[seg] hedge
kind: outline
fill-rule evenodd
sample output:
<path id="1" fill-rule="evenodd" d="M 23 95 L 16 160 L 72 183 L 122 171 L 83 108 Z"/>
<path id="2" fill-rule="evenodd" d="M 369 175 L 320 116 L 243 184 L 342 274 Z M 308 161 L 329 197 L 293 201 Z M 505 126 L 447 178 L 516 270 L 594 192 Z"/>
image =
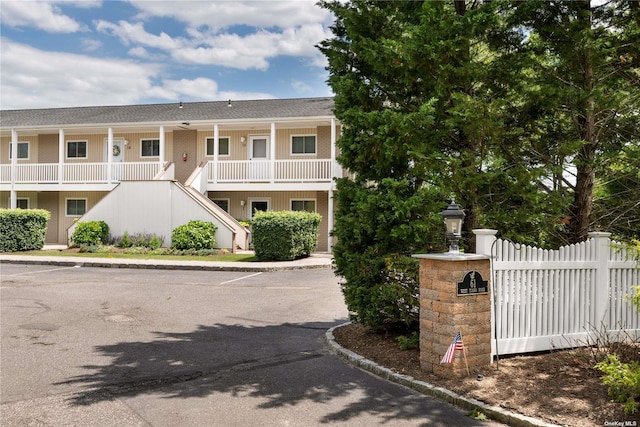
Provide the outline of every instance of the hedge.
<path id="1" fill-rule="evenodd" d="M 291 260 L 308 256 L 317 249 L 318 231 L 321 218 L 320 214 L 301 211 L 285 211 L 271 212 L 257 212 L 253 218 L 252 225 L 253 242 L 256 257 L 260 260 Z"/>
<path id="2" fill-rule="evenodd" d="M 10 252 L 42 249 L 45 243 L 45 238 L 47 227 L 47 222 L 51 216 L 48 211 L 40 209 L 0 209 L 0 252 Z"/>

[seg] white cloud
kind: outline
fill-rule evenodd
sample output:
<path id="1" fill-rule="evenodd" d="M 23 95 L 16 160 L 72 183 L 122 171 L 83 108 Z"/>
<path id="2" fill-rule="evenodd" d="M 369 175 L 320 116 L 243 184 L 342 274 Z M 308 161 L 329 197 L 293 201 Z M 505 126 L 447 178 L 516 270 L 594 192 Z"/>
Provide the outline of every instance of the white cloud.
<path id="1" fill-rule="evenodd" d="M 170 17 L 185 23 L 194 28 L 207 27 L 215 31 L 228 28 L 237 25 L 243 25 L 260 28 L 289 28 L 294 23 L 301 26 L 312 24 L 331 22 L 331 15 L 329 11 L 316 5 L 316 0 L 292 0 L 278 1 L 274 0 L 226 1 L 181 1 L 179 7 L 173 2 L 134 0 L 130 3 L 140 10 L 139 18 L 144 19 L 151 17 Z"/>
<path id="2" fill-rule="evenodd" d="M 101 41 L 94 39 L 86 38 L 81 39 L 81 43 L 83 51 L 90 52 L 94 52 L 98 50 L 102 47 L 103 43 Z"/>
<path id="3" fill-rule="evenodd" d="M 37 28 L 44 31 L 54 33 L 73 33 L 86 30 L 86 27 L 67 15 L 64 15 L 56 3 L 64 3 L 69 5 L 85 7 L 95 7 L 102 3 L 98 1 L 85 1 L 81 2 L 77 1 L 60 2 L 42 1 L 1 1 L 1 8 L 0 21 L 5 25 L 12 27 L 30 27 Z"/>
<path id="4" fill-rule="evenodd" d="M 259 92 L 225 91 L 219 92 L 217 82 L 211 79 L 205 78 L 197 78 L 195 79 L 164 80 L 162 87 L 155 88 L 150 94 L 156 97 L 171 100 L 181 99 L 204 100 L 247 99 L 270 99 L 275 97 L 271 94 Z"/>
<path id="5" fill-rule="evenodd" d="M 154 35 L 146 31 L 142 22 L 132 24 L 125 21 L 119 21 L 117 25 L 100 19 L 95 24 L 98 31 L 103 33 L 115 35 L 126 45 L 134 43 L 142 44 L 146 46 L 166 50 L 173 50 L 181 47 L 181 42 L 177 39 L 172 38 L 163 32 L 159 35 Z"/>
<path id="6" fill-rule="evenodd" d="M 149 64 L 140 65 L 126 60 L 103 58 L 94 58 L 75 54 L 43 51 L 22 44 L 18 44 L 2 38 L 1 42 L 2 54 L 0 58 L 0 65 L 2 72 L 0 79 L 2 90 L 0 101 L 3 109 L 39 108 L 73 106 L 130 104 L 140 102 L 152 88 L 152 80 L 160 71 L 160 67 Z"/>
<path id="7" fill-rule="evenodd" d="M 298 93 L 301 93 L 310 92 L 312 89 L 309 85 L 304 82 L 298 80 L 294 80 L 291 84 L 292 88 Z"/>
<path id="8" fill-rule="evenodd" d="M 267 70 L 271 59 L 280 56 L 298 56 L 308 58 L 308 65 L 322 67 L 326 66 L 326 58 L 314 47 L 317 43 L 332 36 L 328 26 L 331 21 L 330 12 L 317 6 L 314 1 L 303 0 L 291 1 L 181 1 L 178 8 L 174 2 L 154 1 L 134 1 L 132 4 L 140 10 L 135 23 L 124 21 L 116 23 L 100 20 L 95 23 L 97 31 L 118 37 L 127 46 L 131 45 L 162 50 L 176 61 L 184 64 L 213 65 L 244 70 L 252 69 Z M 180 35 L 170 35 L 164 32 L 154 34 L 147 31 L 143 21 L 158 17 L 175 19 L 188 25 Z M 141 57 L 141 50 L 132 50 L 132 54 Z M 229 30 L 235 26 L 239 26 L 236 33 Z"/>
<path id="9" fill-rule="evenodd" d="M 260 30 L 244 35 L 228 33 L 213 33 L 192 28 L 187 29 L 187 37 L 178 37 L 174 38 L 163 32 L 156 36 L 146 31 L 142 22 L 132 23 L 120 21 L 116 24 L 101 20 L 95 23 L 98 31 L 116 36 L 126 45 L 136 45 L 163 50 L 178 62 L 202 65 L 214 65 L 245 70 L 250 69 L 266 70 L 269 66 L 269 59 L 282 55 L 307 57 L 311 59 L 310 65 L 325 66 L 322 54 L 313 46 L 330 35 L 329 31 L 319 24 L 287 28 L 282 32 Z M 137 49 L 130 52 L 140 58 L 142 50 Z"/>
<path id="10" fill-rule="evenodd" d="M 203 78 L 172 80 L 161 80 L 154 84 L 164 70 L 162 66 L 148 63 L 140 64 L 131 61 L 109 58 L 95 58 L 76 54 L 42 51 L 26 45 L 15 43 L 4 38 L 0 40 L 2 52 L 0 59 L 0 67 L 3 71 L 0 77 L 0 105 L 5 109 L 50 108 L 72 106 L 135 104 L 153 98 L 171 101 L 180 99 L 187 100 L 263 99 L 275 97 L 270 94 L 261 92 L 219 91 L 217 82 L 211 79 Z"/>

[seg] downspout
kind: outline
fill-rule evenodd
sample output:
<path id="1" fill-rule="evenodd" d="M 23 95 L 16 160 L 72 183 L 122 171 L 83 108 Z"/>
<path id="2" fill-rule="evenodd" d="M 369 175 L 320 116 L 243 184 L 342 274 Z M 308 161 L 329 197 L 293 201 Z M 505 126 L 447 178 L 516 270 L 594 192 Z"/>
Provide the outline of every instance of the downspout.
<path id="1" fill-rule="evenodd" d="M 165 137 L 164 126 L 160 126 L 159 131 L 159 169 L 161 170 L 163 169 L 165 165 L 164 166 L 166 156 L 165 155 Z"/>
<path id="2" fill-rule="evenodd" d="M 275 183 L 275 166 L 276 144 L 276 127 L 275 122 L 272 122 L 270 132 L 270 169 L 271 183 Z"/>
<path id="3" fill-rule="evenodd" d="M 58 158 L 59 156 L 58 163 L 58 184 L 62 184 L 64 180 L 64 169 L 65 147 L 65 134 L 63 129 L 59 129 L 59 135 Z"/>
<path id="4" fill-rule="evenodd" d="M 10 202 L 10 209 L 17 209 L 17 193 L 15 189 L 16 181 L 16 174 L 18 151 L 18 135 L 16 130 L 12 129 L 11 134 L 11 179 Z"/>
<path id="5" fill-rule="evenodd" d="M 112 183 L 112 171 L 113 161 L 112 157 L 113 149 L 113 130 L 110 126 L 108 129 L 108 133 L 107 156 L 107 183 Z"/>
<path id="6" fill-rule="evenodd" d="M 219 126 L 216 122 L 214 125 L 214 142 L 213 165 L 213 183 L 215 186 L 218 182 L 219 152 Z"/>
<path id="7" fill-rule="evenodd" d="M 333 189 L 335 184 L 334 180 L 336 177 L 336 143 L 337 137 L 336 126 L 336 122 L 335 118 L 331 118 L 331 127 L 330 156 L 331 160 L 330 169 L 330 185 L 328 193 L 328 210 L 327 214 L 328 222 L 328 237 L 327 235 L 328 243 L 328 252 L 332 252 L 333 241 L 331 235 L 334 225 L 334 205 L 333 201 L 334 191 Z"/>

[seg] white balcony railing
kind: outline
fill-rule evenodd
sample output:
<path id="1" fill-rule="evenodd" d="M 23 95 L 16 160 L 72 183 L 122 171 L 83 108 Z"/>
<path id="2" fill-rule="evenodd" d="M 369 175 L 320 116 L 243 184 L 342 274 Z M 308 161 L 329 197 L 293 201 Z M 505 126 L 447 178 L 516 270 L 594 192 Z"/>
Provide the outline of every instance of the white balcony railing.
<path id="1" fill-rule="evenodd" d="M 109 176 L 108 163 L 66 163 L 60 164 L 56 163 L 42 164 L 16 164 L 16 184 L 57 184 L 86 183 L 90 184 L 113 183 L 123 180 L 151 180 L 161 168 L 158 162 L 123 162 L 111 164 L 111 176 Z M 11 183 L 11 165 L 0 165 L 0 183 Z"/>
<path id="2" fill-rule="evenodd" d="M 208 173 L 208 183 L 235 183 L 258 182 L 330 182 L 332 178 L 331 173 L 331 159 L 304 159 L 302 160 L 276 160 L 272 162 L 267 160 L 220 161 L 215 168 L 213 162 L 209 162 Z M 215 172 L 217 169 L 217 178 Z"/>

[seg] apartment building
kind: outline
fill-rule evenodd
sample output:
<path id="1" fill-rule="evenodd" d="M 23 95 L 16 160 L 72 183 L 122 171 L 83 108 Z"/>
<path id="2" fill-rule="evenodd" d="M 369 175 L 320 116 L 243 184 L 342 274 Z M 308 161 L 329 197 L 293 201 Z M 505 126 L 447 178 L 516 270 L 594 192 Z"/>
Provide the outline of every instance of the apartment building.
<path id="1" fill-rule="evenodd" d="M 320 227 L 318 251 L 330 251 L 332 244 L 334 179 L 345 173 L 336 161 L 336 141 L 341 129 L 332 112 L 333 98 L 286 99 L 174 103 L 164 104 L 62 108 L 30 110 L 4 110 L 0 112 L 0 206 L 12 208 L 40 208 L 52 212 L 46 236 L 46 243 L 67 244 L 67 230 L 123 182 L 173 181 L 217 205 L 212 214 L 222 211 L 235 220 L 251 219 L 258 210 L 305 210 L 317 212 L 323 217 Z M 162 198 L 168 190 L 154 190 L 153 197 Z M 137 190 L 172 187 L 136 186 Z M 130 233 L 155 231 L 126 229 Z"/>

